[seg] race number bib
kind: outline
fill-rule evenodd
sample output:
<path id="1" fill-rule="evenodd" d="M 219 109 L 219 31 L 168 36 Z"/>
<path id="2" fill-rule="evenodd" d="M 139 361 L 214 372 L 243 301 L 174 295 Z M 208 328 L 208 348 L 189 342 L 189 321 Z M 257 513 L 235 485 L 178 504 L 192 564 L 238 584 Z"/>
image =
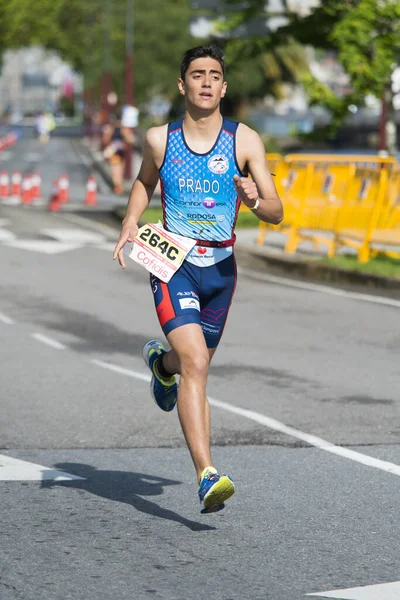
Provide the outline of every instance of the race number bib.
<path id="1" fill-rule="evenodd" d="M 140 228 L 132 246 L 129 257 L 163 281 L 168 282 L 181 265 L 186 256 L 196 243 L 196 241 L 167 231 L 160 224 L 146 224 Z"/>

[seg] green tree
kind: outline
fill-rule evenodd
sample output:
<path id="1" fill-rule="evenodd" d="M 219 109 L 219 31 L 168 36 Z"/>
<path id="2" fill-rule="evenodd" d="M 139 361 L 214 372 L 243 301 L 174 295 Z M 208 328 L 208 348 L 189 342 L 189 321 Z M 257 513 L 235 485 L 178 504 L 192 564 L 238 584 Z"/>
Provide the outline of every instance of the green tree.
<path id="1" fill-rule="evenodd" d="M 217 13 L 203 12 L 207 17 L 215 19 L 214 41 L 224 46 L 228 77 L 229 89 L 225 103 L 229 106 L 230 112 L 241 120 L 246 120 L 248 106 L 251 101 L 264 98 L 269 94 L 277 99 L 283 98 L 284 84 L 294 84 L 308 72 L 308 65 L 304 48 L 290 36 L 281 43 L 272 43 L 269 35 L 265 35 L 265 29 L 261 34 L 259 24 L 260 20 L 266 21 L 267 16 L 275 17 L 274 13 L 265 12 L 265 0 L 252 0 L 245 3 L 241 0 L 221 0 L 217 5 Z M 255 29 L 259 33 L 248 35 L 240 31 L 242 26 L 249 25 L 250 30 Z"/>
<path id="2" fill-rule="evenodd" d="M 36 0 L 34 4 L 26 0 L 0 0 L 0 55 L 3 49 L 38 45 L 58 51 L 63 58 L 84 74 L 85 80 L 89 86 L 97 85 L 106 67 L 111 69 L 113 81 L 113 86 L 119 97 L 123 97 L 123 80 L 125 56 L 126 6 L 125 0 L 108 0 L 111 13 L 107 19 L 106 0 Z M 182 53 L 193 43 L 189 30 L 190 8 L 187 0 L 176 0 L 172 3 L 164 0 L 152 0 L 151 12 L 148 5 L 142 1 L 134 3 L 134 39 L 135 93 L 136 103 L 146 102 L 156 93 L 174 97 Z"/>
<path id="3" fill-rule="evenodd" d="M 394 69 L 400 62 L 400 2 L 396 0 L 324 0 L 306 16 L 301 16 L 288 10 L 283 12 L 288 22 L 271 32 L 264 44 L 276 46 L 285 45 L 295 38 L 299 43 L 317 48 L 334 50 L 350 78 L 351 92 L 342 98 L 335 97 L 329 89 L 309 74 L 303 74 L 301 80 L 304 84 L 312 104 L 321 104 L 327 106 L 332 114 L 332 132 L 343 121 L 348 112 L 349 105 L 354 104 L 362 105 L 365 97 L 371 94 L 383 99 L 384 105 L 388 107 L 389 118 L 386 129 L 391 135 L 387 140 L 391 152 L 396 152 L 395 128 L 393 121 L 393 112 L 391 79 Z M 255 17 L 265 18 L 267 14 L 264 0 L 247 0 L 245 8 L 237 11 L 235 18 L 237 23 L 247 22 Z M 226 0 L 225 5 L 230 6 L 237 4 L 241 0 Z M 258 43 L 258 49 L 261 54 L 264 50 L 263 44 Z"/>
<path id="4" fill-rule="evenodd" d="M 278 45 L 273 48 L 265 48 L 259 52 L 256 43 L 250 44 L 245 40 L 240 39 L 227 40 L 225 48 L 229 87 L 228 98 L 232 105 L 234 114 L 242 120 L 246 119 L 249 102 L 270 95 L 277 99 L 284 98 L 284 84 L 294 84 L 309 71 L 304 49 L 292 39 L 285 45 Z"/>

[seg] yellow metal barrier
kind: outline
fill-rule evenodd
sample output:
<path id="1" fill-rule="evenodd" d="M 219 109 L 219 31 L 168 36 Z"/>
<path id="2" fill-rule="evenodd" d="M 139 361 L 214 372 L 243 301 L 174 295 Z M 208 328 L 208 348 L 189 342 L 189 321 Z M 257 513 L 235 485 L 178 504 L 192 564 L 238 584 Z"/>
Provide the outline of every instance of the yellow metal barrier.
<path id="1" fill-rule="evenodd" d="M 400 258 L 400 228 L 398 208 L 400 174 L 398 170 L 388 173 L 387 169 L 382 169 L 379 178 L 378 188 L 374 204 L 369 216 L 368 221 L 357 228 L 339 229 L 336 235 L 336 247 L 348 246 L 357 249 L 359 262 L 365 263 L 372 257 L 380 253 L 396 258 Z"/>
<path id="2" fill-rule="evenodd" d="M 376 245 L 390 242 L 400 246 L 400 230 L 393 234 L 395 224 L 400 226 L 400 210 L 397 205 L 400 194 L 400 173 L 397 161 L 392 157 L 353 155 L 305 155 L 294 154 L 286 156 L 278 165 L 276 185 L 284 206 L 285 214 L 284 221 L 279 227 L 288 228 L 288 237 L 285 250 L 293 254 L 303 240 L 311 240 L 317 249 L 322 243 L 328 247 L 328 256 L 334 256 L 338 247 L 349 246 L 359 249 L 359 260 L 368 260 L 372 252 L 377 252 Z M 262 245 L 269 226 L 260 222 L 257 244 Z M 373 234 L 379 229 L 380 233 Z"/>

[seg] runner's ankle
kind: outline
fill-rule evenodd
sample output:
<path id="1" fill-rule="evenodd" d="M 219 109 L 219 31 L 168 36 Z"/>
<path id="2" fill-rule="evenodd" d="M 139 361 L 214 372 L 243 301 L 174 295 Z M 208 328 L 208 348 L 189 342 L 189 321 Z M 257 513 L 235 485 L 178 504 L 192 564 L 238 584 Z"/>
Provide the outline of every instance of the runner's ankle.
<path id="1" fill-rule="evenodd" d="M 163 379 L 169 379 L 174 376 L 174 373 L 171 373 L 166 370 L 164 366 L 163 361 L 164 354 L 162 354 L 157 360 L 155 365 L 158 375 Z"/>

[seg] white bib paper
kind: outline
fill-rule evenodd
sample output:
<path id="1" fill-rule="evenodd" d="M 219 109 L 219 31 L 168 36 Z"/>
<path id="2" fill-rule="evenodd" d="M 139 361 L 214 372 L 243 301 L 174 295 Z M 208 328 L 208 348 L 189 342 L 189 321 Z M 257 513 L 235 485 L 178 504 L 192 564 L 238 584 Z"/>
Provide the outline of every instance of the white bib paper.
<path id="1" fill-rule="evenodd" d="M 195 245 L 196 241 L 165 230 L 160 223 L 156 224 L 146 224 L 139 229 L 131 250 L 128 256 L 164 282 L 168 282 L 181 265 L 186 256 Z"/>

